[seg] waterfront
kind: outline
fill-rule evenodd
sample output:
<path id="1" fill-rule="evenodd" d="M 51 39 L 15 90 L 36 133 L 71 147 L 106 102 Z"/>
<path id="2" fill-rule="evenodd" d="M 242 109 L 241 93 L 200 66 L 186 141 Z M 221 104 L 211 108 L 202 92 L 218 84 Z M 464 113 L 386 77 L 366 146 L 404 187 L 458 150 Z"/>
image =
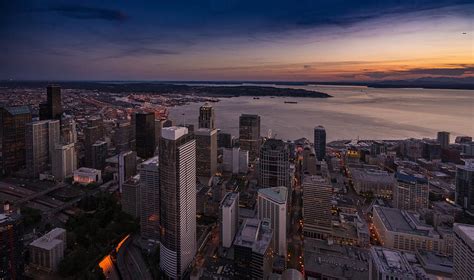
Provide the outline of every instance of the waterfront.
<path id="1" fill-rule="evenodd" d="M 371 88 L 351 86 L 308 86 L 278 86 L 320 91 L 329 94 L 334 98 L 283 98 L 261 97 L 257 100 L 250 97 L 220 98 L 220 102 L 212 103 L 216 111 L 216 125 L 224 131 L 229 132 L 234 136 L 238 136 L 238 116 L 243 113 L 258 114 L 262 117 L 262 135 L 266 136 L 270 128 L 275 138 L 289 139 L 293 140 L 300 137 L 306 137 L 312 140 L 312 129 L 317 125 L 321 124 L 325 126 L 328 133 L 328 140 L 349 139 L 360 137 L 360 139 L 399 139 L 413 137 L 435 137 L 437 131 L 444 130 L 451 132 L 451 136 L 464 135 L 474 135 L 474 92 L 466 90 L 385 88 Z M 184 122 L 197 125 L 199 107 L 203 103 L 192 103 L 187 105 L 170 108 L 170 118 L 177 123 Z M 284 104 L 288 100 L 297 101 L 297 104 Z"/>

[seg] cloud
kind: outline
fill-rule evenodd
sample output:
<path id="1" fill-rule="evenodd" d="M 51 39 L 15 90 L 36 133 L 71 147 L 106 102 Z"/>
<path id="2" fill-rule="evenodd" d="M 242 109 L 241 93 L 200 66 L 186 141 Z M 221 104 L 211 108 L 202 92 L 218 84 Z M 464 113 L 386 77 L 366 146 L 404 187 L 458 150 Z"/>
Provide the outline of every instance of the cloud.
<path id="1" fill-rule="evenodd" d="M 66 6 L 61 6 L 51 7 L 49 10 L 60 14 L 64 16 L 69 18 L 86 20 L 93 19 L 122 22 L 128 19 L 128 17 L 126 14 L 119 10 L 100 8 L 94 7 L 71 5 Z"/>
<path id="2" fill-rule="evenodd" d="M 474 72 L 474 65 L 468 65 L 462 64 L 454 67 L 436 68 L 415 68 L 406 70 L 384 71 L 373 71 L 363 72 L 362 74 L 371 78 L 376 79 L 381 79 L 392 76 L 409 75 L 439 76 L 448 76 L 455 77 L 462 76 L 466 74 Z"/>
<path id="3" fill-rule="evenodd" d="M 154 48 L 138 47 L 136 48 L 131 48 L 123 50 L 116 54 L 109 56 L 103 57 L 103 59 L 112 59 L 126 57 L 130 57 L 151 56 L 173 55 L 181 54 L 179 53 L 181 52 L 174 50 L 162 49 Z"/>

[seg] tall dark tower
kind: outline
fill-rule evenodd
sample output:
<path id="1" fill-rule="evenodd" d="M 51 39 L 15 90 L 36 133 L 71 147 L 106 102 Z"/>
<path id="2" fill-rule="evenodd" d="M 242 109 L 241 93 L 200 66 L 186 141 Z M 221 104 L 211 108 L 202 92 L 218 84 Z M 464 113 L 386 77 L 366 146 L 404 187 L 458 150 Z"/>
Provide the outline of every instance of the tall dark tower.
<path id="1" fill-rule="evenodd" d="M 154 156 L 156 144 L 155 143 L 155 117 L 154 113 L 139 112 L 141 113 L 136 113 L 135 117 L 136 133 L 136 151 L 138 156 L 144 159 L 150 158 Z"/>
<path id="2" fill-rule="evenodd" d="M 320 161 L 324 159 L 326 156 L 326 131 L 324 127 L 320 125 L 321 126 L 317 126 L 314 130 L 314 147 L 317 159 Z"/>
<path id="3" fill-rule="evenodd" d="M 200 107 L 199 120 L 199 128 L 202 128 L 215 129 L 215 117 L 214 108 L 210 105 L 207 103 Z"/>
<path id="4" fill-rule="evenodd" d="M 61 101 L 61 87 L 57 85 L 47 85 L 47 102 L 40 105 L 39 112 L 40 120 L 56 119 L 60 120 L 63 111 Z"/>
<path id="5" fill-rule="evenodd" d="M 253 161 L 257 158 L 260 148 L 261 141 L 260 130 L 260 116 L 256 115 L 242 114 L 239 119 L 239 138 L 240 148 L 243 150 L 249 151 L 249 160 Z"/>

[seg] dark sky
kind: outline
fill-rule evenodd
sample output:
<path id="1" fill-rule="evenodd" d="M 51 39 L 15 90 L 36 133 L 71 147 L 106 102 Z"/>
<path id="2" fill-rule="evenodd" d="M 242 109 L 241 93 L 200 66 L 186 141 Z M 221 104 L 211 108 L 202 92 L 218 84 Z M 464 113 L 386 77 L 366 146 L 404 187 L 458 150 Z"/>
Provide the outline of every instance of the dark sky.
<path id="1" fill-rule="evenodd" d="M 236 1 L 230 0 L 196 1 L 25 1 L 3 1 L 0 5 L 0 79 L 101 80 L 105 79 L 152 80 L 362 80 L 433 76 L 465 77 L 473 74 L 473 24 L 474 4 L 470 1 L 459 0 L 445 1 L 403 1 L 399 0 L 359 1 Z"/>

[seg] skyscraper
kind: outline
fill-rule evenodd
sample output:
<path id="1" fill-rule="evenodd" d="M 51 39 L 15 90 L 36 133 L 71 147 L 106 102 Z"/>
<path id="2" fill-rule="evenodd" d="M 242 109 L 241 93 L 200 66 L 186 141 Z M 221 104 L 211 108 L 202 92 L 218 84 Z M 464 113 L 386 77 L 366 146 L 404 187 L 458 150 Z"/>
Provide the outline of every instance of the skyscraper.
<path id="1" fill-rule="evenodd" d="M 442 149 L 447 149 L 449 147 L 450 137 L 450 133 L 445 131 L 442 131 L 437 133 L 437 142 L 439 142 L 441 146 Z"/>
<path id="2" fill-rule="evenodd" d="M 454 242 L 453 265 L 453 279 L 471 279 L 474 275 L 474 225 L 467 224 L 463 224 L 455 223 L 454 226 Z"/>
<path id="3" fill-rule="evenodd" d="M 215 128 L 215 114 L 214 109 L 209 103 L 205 103 L 204 105 L 200 107 L 199 118 L 199 124 L 198 128 L 216 129 Z"/>
<path id="4" fill-rule="evenodd" d="M 55 180 L 60 181 L 64 180 L 64 179 L 72 176 L 75 169 L 77 169 L 77 158 L 74 143 L 63 145 L 57 144 L 53 153 L 52 162 L 52 174 L 55 178 Z"/>
<path id="5" fill-rule="evenodd" d="M 229 248 L 232 246 L 236 233 L 238 229 L 239 221 L 239 192 L 228 192 L 221 201 L 219 209 L 220 231 L 220 244 L 222 247 Z"/>
<path id="6" fill-rule="evenodd" d="M 153 157 L 155 152 L 155 137 L 156 139 L 155 130 L 155 117 L 154 113 L 150 112 L 151 113 L 144 112 L 140 112 L 135 114 L 136 130 L 136 136 L 135 134 L 136 142 L 136 151 L 138 156 L 144 159 L 147 159 Z"/>
<path id="7" fill-rule="evenodd" d="M 241 149 L 249 151 L 249 160 L 253 161 L 257 158 L 260 148 L 261 143 L 260 124 L 260 116 L 256 115 L 242 114 L 239 119 L 239 141 Z"/>
<path id="8" fill-rule="evenodd" d="M 271 187 L 273 188 L 258 189 L 257 208 L 257 215 L 258 219 L 263 220 L 267 219 L 270 220 L 273 231 L 272 247 L 275 253 L 281 256 L 286 256 L 287 252 L 287 242 L 286 238 L 287 226 L 287 212 L 288 192 L 288 188 L 284 187 Z"/>
<path id="9" fill-rule="evenodd" d="M 232 135 L 230 133 L 226 133 L 219 130 L 218 131 L 217 135 L 218 141 L 218 148 L 232 148 L 233 143 L 232 139 Z"/>
<path id="10" fill-rule="evenodd" d="M 140 185 L 140 174 L 130 178 L 122 184 L 122 189 L 121 202 L 122 206 L 122 210 L 127 213 L 136 218 L 140 218 L 141 212 L 141 208 Z M 141 218 L 140 221 L 141 223 Z"/>
<path id="11" fill-rule="evenodd" d="M 25 140 L 26 124 L 32 121 L 31 112 L 27 106 L 14 106 L 16 107 L 5 106 L 0 109 L 0 169 L 2 175 L 6 175 L 19 170 L 19 169 L 25 165 Z"/>
<path id="12" fill-rule="evenodd" d="M 92 117 L 87 120 L 87 125 L 84 129 L 84 166 L 91 168 L 95 168 L 94 165 L 95 157 L 93 149 L 94 149 L 93 145 L 99 140 L 103 139 L 103 123 L 101 117 Z"/>
<path id="13" fill-rule="evenodd" d="M 316 156 L 319 161 L 323 160 L 326 156 L 326 131 L 324 127 L 320 125 L 320 126 L 315 127 L 314 132 L 314 147 Z"/>
<path id="14" fill-rule="evenodd" d="M 192 135 L 188 134 L 188 129 L 183 127 L 169 127 L 162 129 L 162 136 L 160 140 L 159 150 L 160 166 L 159 164 L 160 187 L 160 227 L 161 231 L 160 242 L 160 266 L 169 278 L 182 278 L 185 274 L 193 259 L 196 252 L 196 143 Z"/>
<path id="15" fill-rule="evenodd" d="M 24 246 L 23 241 L 23 224 L 20 214 L 7 212 L 0 214 L 0 279 L 23 279 L 22 275 L 23 273 L 24 261 L 23 250 Z"/>
<path id="16" fill-rule="evenodd" d="M 289 158 L 289 150 L 288 143 L 281 140 L 273 139 L 268 139 L 262 146 L 260 151 L 259 174 L 258 180 L 260 188 L 278 187 L 283 186 L 290 188 L 291 186 L 290 167 Z"/>
<path id="17" fill-rule="evenodd" d="M 92 161 L 90 167 L 94 169 L 101 170 L 105 169 L 105 164 L 108 154 L 108 147 L 107 142 L 103 141 L 97 141 L 92 145 L 91 154 L 91 159 Z"/>
<path id="18" fill-rule="evenodd" d="M 60 124 L 59 120 L 46 120 L 42 121 L 38 121 L 29 123 L 26 126 L 26 166 L 28 175 L 34 178 L 38 177 L 40 173 L 46 171 L 52 160 L 52 156 L 56 145 L 60 143 Z"/>
<path id="19" fill-rule="evenodd" d="M 204 177 L 210 177 L 214 176 L 217 170 L 217 130 L 213 129 L 204 128 L 200 128 L 194 132 L 196 143 L 196 159 L 197 175 Z"/>
<path id="20" fill-rule="evenodd" d="M 63 111 L 61 101 L 61 90 L 60 86 L 56 85 L 47 85 L 47 102 L 40 105 L 40 110 L 39 114 L 40 116 L 40 120 L 56 119 L 60 120 Z"/>
<path id="21" fill-rule="evenodd" d="M 457 166 L 456 179 L 456 185 L 455 202 L 465 210 L 471 213 L 474 213 L 474 159 L 465 160 L 465 165 Z"/>
<path id="22" fill-rule="evenodd" d="M 133 176 L 136 175 L 137 171 L 137 158 L 136 152 L 132 151 L 127 151 L 129 152 L 123 152 L 118 155 L 118 174 L 119 188 L 121 189 L 123 183 Z"/>
<path id="23" fill-rule="evenodd" d="M 160 187 L 159 172 L 159 162 L 158 157 L 153 157 L 138 165 L 138 172 L 140 176 L 140 229 L 142 238 L 151 240 L 158 241 L 160 237 L 160 213 L 159 215 L 160 207 L 160 192 L 159 185 Z"/>
<path id="24" fill-rule="evenodd" d="M 307 176 L 303 178 L 302 186 L 304 194 L 303 199 L 303 215 L 304 223 L 303 234 L 307 237 L 321 239 L 326 239 L 332 232 L 332 223 L 331 210 L 332 206 L 331 202 L 332 198 L 332 187 L 327 181 L 327 180 L 320 176 Z"/>

